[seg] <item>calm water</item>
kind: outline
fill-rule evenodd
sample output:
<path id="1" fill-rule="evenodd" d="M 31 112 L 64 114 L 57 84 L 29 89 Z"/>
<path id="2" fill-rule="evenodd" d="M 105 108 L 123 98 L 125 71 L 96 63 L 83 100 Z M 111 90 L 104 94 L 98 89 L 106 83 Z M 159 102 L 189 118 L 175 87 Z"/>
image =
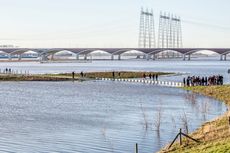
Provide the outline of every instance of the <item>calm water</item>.
<path id="1" fill-rule="evenodd" d="M 43 73 L 59 73 L 77 71 L 75 72 L 86 71 L 108 71 L 115 70 L 119 71 L 123 70 L 140 71 L 153 71 L 170 72 L 174 72 L 186 74 L 186 75 L 170 77 L 163 77 L 162 80 L 171 80 L 178 81 L 182 82 L 183 78 L 188 75 L 197 75 L 206 76 L 222 74 L 224 77 L 225 84 L 230 82 L 230 74 L 227 73 L 228 69 L 230 69 L 230 61 L 218 61 L 219 57 L 216 59 L 194 59 L 191 61 L 183 61 L 180 59 L 176 60 L 160 61 L 153 61 L 139 60 L 141 61 L 133 60 L 111 61 L 110 60 L 106 61 L 94 61 L 91 63 L 44 63 L 42 64 L 33 62 L 27 63 L 0 63 L 0 69 L 2 70 L 7 67 L 15 70 L 19 70 L 28 71 L 34 74 L 34 73 L 38 74 Z"/>
<path id="2" fill-rule="evenodd" d="M 183 128 L 182 118 L 186 115 L 188 120 L 189 128 L 189 132 L 194 130 L 207 120 L 210 120 L 223 113 L 226 109 L 224 105 L 212 99 L 194 94 L 180 89 L 159 87 L 143 84 L 133 84 L 118 82 L 89 81 L 80 83 L 78 82 L 0 82 L 0 152 L 20 152 L 24 153 L 39 152 L 60 152 L 99 153 L 110 152 L 121 153 L 134 152 L 134 147 L 135 143 L 139 144 L 140 152 L 145 153 L 156 152 L 163 146 L 171 141 L 177 133 L 179 128 Z M 185 74 L 181 76 L 160 77 L 159 80 L 173 80 L 180 81 L 187 75 L 200 75 L 205 76 L 217 74 L 224 75 L 225 83 L 230 82 L 229 75 L 227 71 L 230 67 L 230 61 L 201 61 L 197 60 L 189 61 L 143 61 L 123 60 L 121 61 L 94 61 L 91 63 L 50 63 L 42 64 L 33 62 L 27 63 L 0 63 L 0 69 L 2 70 L 7 67 L 15 70 L 22 71 L 29 70 L 32 74 L 90 71 L 109 71 L 113 70 L 150 71 L 176 72 Z M 155 125 L 159 111 L 161 110 L 162 115 L 160 132 L 157 132 Z M 146 122 L 149 127 L 145 129 Z"/>
<path id="3" fill-rule="evenodd" d="M 133 84 L 118 82 L 89 81 L 80 83 L 78 82 L 1 82 L 0 89 L 0 152 L 20 152 L 24 153 L 39 152 L 55 152 L 104 153 L 112 152 L 121 153 L 134 152 L 134 147 L 135 143 L 139 143 L 140 152 L 145 153 L 156 152 L 163 146 L 171 141 L 177 133 L 179 128 L 183 128 L 182 119 L 185 113 L 187 117 L 190 132 L 198 127 L 205 121 L 213 118 L 223 113 L 226 109 L 224 105 L 214 100 L 179 89 L 174 88 L 156 87 L 149 85 L 137 84 Z M 158 134 L 154 125 L 159 109 L 162 113 L 162 125 Z M 147 130 L 145 126 L 144 114 L 146 116 Z"/>

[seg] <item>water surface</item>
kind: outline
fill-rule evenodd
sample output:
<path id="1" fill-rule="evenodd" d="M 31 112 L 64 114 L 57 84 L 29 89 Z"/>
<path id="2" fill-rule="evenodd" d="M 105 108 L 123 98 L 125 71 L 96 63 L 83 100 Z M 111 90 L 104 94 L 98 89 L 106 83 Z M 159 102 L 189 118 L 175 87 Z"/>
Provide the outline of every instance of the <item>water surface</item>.
<path id="1" fill-rule="evenodd" d="M 134 152 L 134 147 L 135 143 L 139 143 L 140 152 L 144 153 L 155 152 L 174 139 L 180 127 L 183 128 L 182 119 L 186 113 L 189 125 L 189 131 L 193 131 L 205 121 L 214 118 L 223 113 L 226 109 L 224 105 L 212 99 L 198 95 L 179 89 L 174 88 L 158 87 L 150 85 L 125 83 L 119 82 L 88 81 L 83 83 L 77 82 L 0 82 L 0 91 L 0 152 L 20 152 L 24 153 L 37 152 L 56 152 L 103 153 L 112 152 L 119 153 Z M 161 127 L 158 133 L 154 124 L 160 108 L 162 111 Z M 147 122 L 148 128 L 145 127 Z"/>

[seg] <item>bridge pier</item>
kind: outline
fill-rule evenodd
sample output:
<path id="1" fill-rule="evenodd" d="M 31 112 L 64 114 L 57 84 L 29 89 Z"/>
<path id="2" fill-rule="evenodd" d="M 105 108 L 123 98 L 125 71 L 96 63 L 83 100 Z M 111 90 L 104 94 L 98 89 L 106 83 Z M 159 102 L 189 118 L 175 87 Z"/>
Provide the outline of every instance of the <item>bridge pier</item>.
<path id="1" fill-rule="evenodd" d="M 8 60 L 12 60 L 12 55 L 10 54 L 8 54 Z"/>
<path id="2" fill-rule="evenodd" d="M 118 60 L 121 60 L 121 55 L 119 53 L 118 58 Z"/>
<path id="3" fill-rule="evenodd" d="M 76 54 L 76 60 L 79 60 L 79 54 Z"/>
<path id="4" fill-rule="evenodd" d="M 183 59 L 185 62 L 186 58 L 186 55 L 184 53 L 183 55 Z"/>
<path id="5" fill-rule="evenodd" d="M 145 56 L 147 60 L 150 60 L 151 56 L 152 55 L 146 54 Z"/>
<path id="6" fill-rule="evenodd" d="M 224 61 L 228 60 L 227 59 L 227 55 L 224 55 Z"/>
<path id="7" fill-rule="evenodd" d="M 111 58 L 111 60 L 114 60 L 114 55 L 112 53 Z"/>
<path id="8" fill-rule="evenodd" d="M 156 54 L 153 54 L 153 60 L 156 60 Z"/>
<path id="9" fill-rule="evenodd" d="M 49 60 L 54 60 L 54 54 L 51 54 L 51 59 Z"/>
<path id="10" fill-rule="evenodd" d="M 220 55 L 220 61 L 224 60 L 223 59 L 223 55 Z"/>
<path id="11" fill-rule="evenodd" d="M 21 61 L 22 57 L 22 54 L 19 54 L 18 59 L 18 61 Z"/>
<path id="12" fill-rule="evenodd" d="M 45 54 L 41 54 L 43 55 L 40 55 L 40 61 L 46 61 L 47 59 L 46 55 Z"/>
<path id="13" fill-rule="evenodd" d="M 87 60 L 87 54 L 84 55 L 84 60 Z"/>
<path id="14" fill-rule="evenodd" d="M 188 61 L 192 60 L 191 59 L 191 54 L 188 54 Z"/>

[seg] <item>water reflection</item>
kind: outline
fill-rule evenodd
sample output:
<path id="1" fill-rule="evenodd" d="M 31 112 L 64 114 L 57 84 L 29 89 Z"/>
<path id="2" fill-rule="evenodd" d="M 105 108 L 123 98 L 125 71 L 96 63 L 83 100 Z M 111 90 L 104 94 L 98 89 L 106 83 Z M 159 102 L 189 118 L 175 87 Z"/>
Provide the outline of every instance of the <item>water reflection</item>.
<path id="1" fill-rule="evenodd" d="M 204 111 L 206 120 L 213 118 L 227 110 L 224 105 L 213 100 L 199 95 L 190 95 L 191 93 L 180 89 L 150 86 L 152 85 L 133 84 L 117 82 L 90 81 L 81 83 L 63 82 L 9 82 L 1 83 L 0 89 L 5 92 L 0 92 L 0 123 L 1 127 L 0 149 L 12 152 L 91 152 L 99 153 L 108 152 L 133 152 L 135 143 L 139 144 L 140 151 L 145 153 L 150 152 L 155 152 L 174 138 L 180 128 L 186 125 L 182 118 L 185 113 L 187 120 L 187 129 L 191 131 L 199 127 L 204 120 L 202 111 L 207 105 L 205 101 L 208 103 L 208 111 Z"/>

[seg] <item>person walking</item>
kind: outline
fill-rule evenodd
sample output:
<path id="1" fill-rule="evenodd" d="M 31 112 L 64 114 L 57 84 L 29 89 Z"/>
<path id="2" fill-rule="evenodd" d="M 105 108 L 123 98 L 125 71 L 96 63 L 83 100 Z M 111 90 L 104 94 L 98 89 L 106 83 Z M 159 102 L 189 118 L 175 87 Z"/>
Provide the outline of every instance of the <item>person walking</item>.
<path id="1" fill-rule="evenodd" d="M 152 76 L 153 82 L 155 79 L 155 74 L 153 74 Z"/>
<path id="2" fill-rule="evenodd" d="M 146 78 L 146 74 L 144 72 L 143 76 L 144 80 Z"/>
<path id="3" fill-rule="evenodd" d="M 183 83 L 185 87 L 186 85 L 186 78 L 183 78 Z"/>
<path id="4" fill-rule="evenodd" d="M 158 74 L 156 74 L 156 81 L 158 81 Z"/>
<path id="5" fill-rule="evenodd" d="M 83 76 L 84 78 L 84 74 L 82 70 L 80 74 L 82 78 Z"/>
<path id="6" fill-rule="evenodd" d="M 149 77 L 150 81 L 151 80 L 152 76 L 150 72 Z"/>
<path id="7" fill-rule="evenodd" d="M 72 74 L 72 78 L 74 81 L 75 77 L 75 72 L 73 70 Z"/>
<path id="8" fill-rule="evenodd" d="M 113 70 L 112 75 L 113 79 L 115 79 L 115 72 Z"/>

